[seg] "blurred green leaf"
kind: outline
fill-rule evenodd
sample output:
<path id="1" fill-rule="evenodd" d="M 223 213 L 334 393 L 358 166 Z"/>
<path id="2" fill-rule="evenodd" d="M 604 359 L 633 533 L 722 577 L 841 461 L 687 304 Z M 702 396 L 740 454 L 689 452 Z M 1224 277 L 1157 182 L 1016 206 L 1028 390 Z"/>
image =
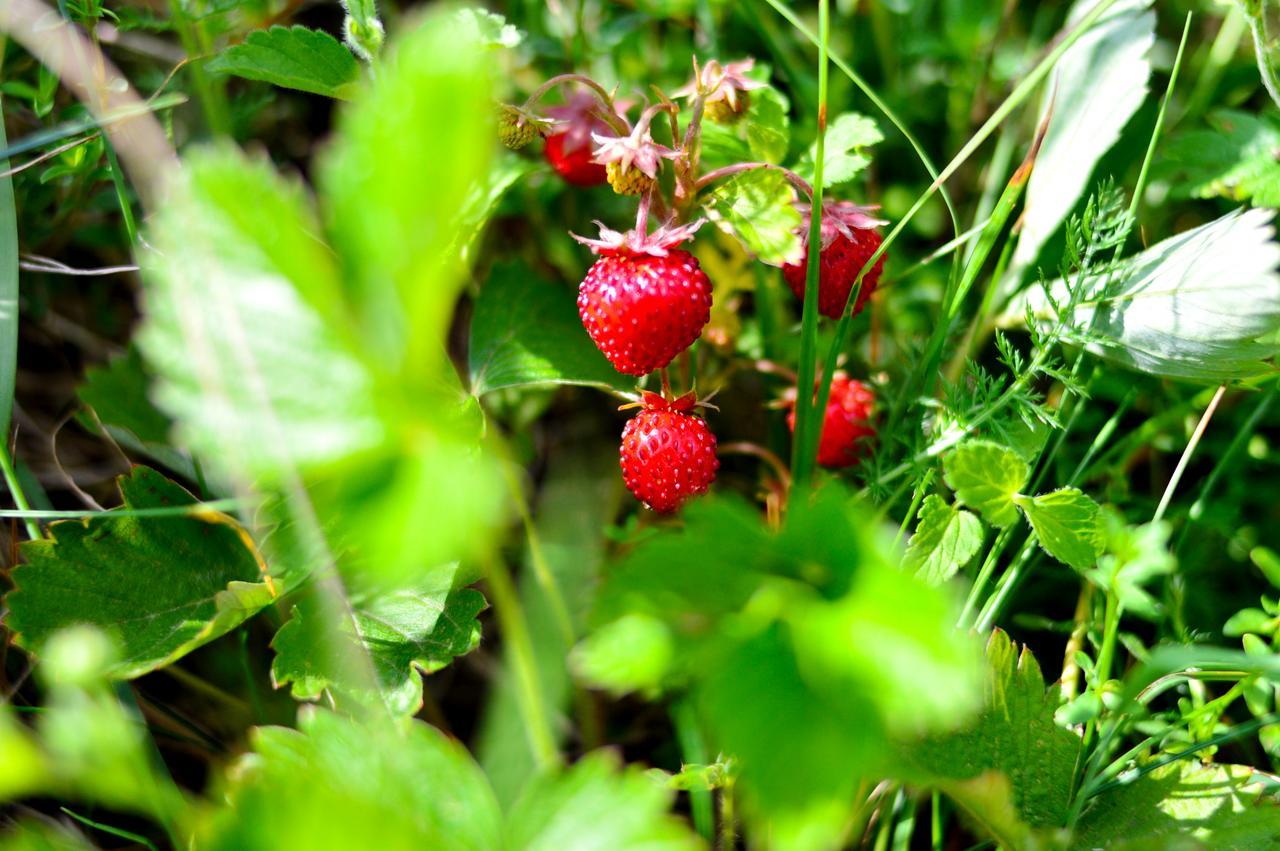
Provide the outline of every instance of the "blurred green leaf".
<path id="1" fill-rule="evenodd" d="M 73 830 L 67 827 L 31 819 L 17 822 L 8 830 L 0 836 L 0 850 L 5 851 L 91 851 L 94 847 Z"/>
<path id="2" fill-rule="evenodd" d="M 1120 0 L 1060 58 L 1047 87 L 1043 114 L 1052 116 L 1027 186 L 1021 233 L 1014 256 L 1013 269 L 1021 270 L 1032 264 L 1048 239 L 1058 230 L 1088 186 L 1096 164 L 1118 140 L 1124 127 L 1146 99 L 1151 71 L 1150 53 L 1155 41 L 1156 14 L 1148 10 L 1152 0 Z M 1095 7 L 1093 0 L 1077 0 L 1068 18 L 1068 28 Z"/>
<path id="3" fill-rule="evenodd" d="M 1171 574 L 1178 564 L 1169 549 L 1169 525 L 1163 522 L 1134 526 L 1128 525 L 1117 511 L 1107 511 L 1100 518 L 1100 529 L 1104 531 L 1105 552 L 1098 560 L 1098 567 L 1086 574 L 1096 585 L 1116 595 L 1125 611 L 1153 621 L 1160 619 L 1165 607 L 1142 587 L 1154 578 Z"/>
<path id="4" fill-rule="evenodd" d="M 1073 838 L 1073 848 L 1122 849 L 1183 847 L 1176 844 L 1181 836 L 1194 841 L 1193 847 L 1225 851 L 1245 851 L 1272 847 L 1280 833 L 1280 803 L 1275 796 L 1274 779 L 1243 765 L 1205 765 L 1194 756 L 1161 767 L 1121 787 L 1098 796 L 1084 812 Z"/>
<path id="5" fill-rule="evenodd" d="M 1066 820 L 1073 790 L 1075 765 L 1080 746 L 1080 737 L 1054 724 L 1055 700 L 1047 693 L 1041 669 L 1028 648 L 1019 649 L 1001 630 L 994 631 L 988 641 L 986 656 L 990 667 L 985 692 L 985 708 L 976 721 L 958 732 L 903 746 L 903 764 L 908 770 L 904 779 L 951 790 L 955 781 L 970 781 L 996 771 L 1007 779 L 1018 817 L 1031 827 L 1060 827 Z M 1007 823 L 1007 819 L 996 817 L 994 821 Z"/>
<path id="6" fill-rule="evenodd" d="M 408 378 L 431 381 L 446 362 L 443 342 L 462 280 L 457 256 L 449 254 L 465 227 L 462 217 L 469 195 L 482 181 L 496 143 L 486 71 L 491 61 L 469 36 L 474 35 L 454 15 L 437 12 L 404 31 L 383 56 L 376 78 L 339 117 L 336 138 L 318 166 L 319 183 L 332 241 L 342 260 L 349 307 L 347 322 L 354 321 L 373 360 Z"/>
<path id="7" fill-rule="evenodd" d="M 433 590 L 385 592 L 355 603 L 336 620 L 323 606 L 294 606 L 290 619 L 277 633 L 271 644 L 276 654 L 272 664 L 272 680 L 277 687 L 289 685 L 295 699 L 319 700 L 325 689 L 331 689 L 343 699 L 366 705 L 379 701 L 394 715 L 411 716 L 421 709 L 423 701 L 422 674 L 430 674 L 478 646 L 481 631 L 476 617 L 486 604 L 482 594 L 470 588 L 452 590 L 447 583 Z M 366 680 L 350 669 L 350 658 L 367 654 L 375 671 L 377 694 L 369 694 Z"/>
<path id="8" fill-rule="evenodd" d="M 655 691 L 660 685 L 670 663 L 673 651 L 672 638 L 666 626 L 656 618 L 641 614 L 630 614 L 599 629 L 574 648 L 570 661 L 574 673 L 588 685 L 620 694 Z"/>
<path id="9" fill-rule="evenodd" d="M 476 42 L 490 48 L 515 48 L 524 40 L 524 34 L 502 16 L 481 8 L 464 8 L 458 10 L 457 15 L 466 25 L 474 28 Z"/>
<path id="10" fill-rule="evenodd" d="M 1164 147 L 1163 155 L 1153 170 L 1154 175 L 1168 181 L 1176 196 L 1200 198 L 1223 197 L 1237 202 L 1251 200 L 1255 206 L 1280 207 L 1280 163 L 1276 160 L 1280 151 L 1280 118 L 1271 113 L 1256 115 L 1233 109 L 1219 109 L 1206 119 L 1210 129 L 1196 129 L 1174 136 Z"/>
<path id="11" fill-rule="evenodd" d="M 704 846 L 686 826 L 668 813 L 674 794 L 650 781 L 640 769 L 620 765 L 620 760 L 607 750 L 590 753 L 565 771 L 540 776 L 530 783 L 510 811 L 504 847 L 526 851 L 606 851 L 637 848 L 656 851 L 693 851 Z"/>
<path id="12" fill-rule="evenodd" d="M 871 161 L 867 149 L 883 140 L 883 135 L 874 119 L 857 113 L 845 113 L 836 117 L 829 125 L 824 142 L 824 168 L 823 177 L 824 187 L 832 187 L 854 179 Z M 815 143 L 802 157 L 796 168 L 800 175 L 811 181 L 814 173 Z"/>
<path id="13" fill-rule="evenodd" d="M 1280 350 L 1274 334 L 1280 329 L 1280 247 L 1275 244 L 1271 210 L 1234 211 L 1224 217 L 1168 239 L 1123 262 L 1120 266 L 1085 279 L 1082 303 L 1068 319 L 1067 337 L 1108 361 L 1162 377 L 1209 383 L 1241 380 L 1274 372 L 1275 367 L 1265 361 Z M 1041 286 L 1028 292 L 1026 299 L 1037 320 L 1047 325 L 1057 324 Z M 1048 285 L 1049 292 L 1063 305 L 1068 301 L 1067 285 L 1059 279 Z M 1023 310 L 1021 300 L 1010 312 Z"/>
<path id="14" fill-rule="evenodd" d="M 1076 488 L 1064 488 L 1035 497 L 1015 496 L 1014 501 L 1023 511 L 1036 534 L 1041 547 L 1054 558 L 1078 570 L 1086 570 L 1094 565 L 1104 546 L 1104 537 L 1099 515 L 1099 507 L 1096 502 Z"/>
<path id="15" fill-rule="evenodd" d="M 703 198 L 705 212 L 722 230 L 738 238 L 746 249 L 762 262 L 777 265 L 800 261 L 803 253 L 797 232 L 801 225 L 800 213 L 794 208 L 794 191 L 785 177 L 777 171 L 755 169 L 732 176 L 717 186 Z"/>
<path id="16" fill-rule="evenodd" d="M 0 705 L 0 751 L 4 756 L 0 761 L 0 801 L 12 801 L 32 794 L 40 790 L 47 782 L 47 770 L 44 756 L 34 738 L 11 714 L 6 702 Z"/>
<path id="17" fill-rule="evenodd" d="M 969 562 L 981 547 L 983 537 L 982 522 L 973 514 L 960 510 L 934 493 L 924 499 L 920 509 L 917 527 L 910 541 L 903 560 L 903 567 L 928 584 L 937 585 L 944 583 Z"/>
<path id="18" fill-rule="evenodd" d="M 157 250 L 144 254 L 145 318 L 136 340 L 156 375 L 155 401 L 177 420 L 179 436 L 222 475 L 267 485 L 300 469 L 328 464 L 377 445 L 384 437 L 368 372 L 322 314 L 339 315 L 339 277 L 330 253 L 314 238 L 320 229 L 300 186 L 280 179 L 267 161 L 223 148 L 188 154 L 185 164 L 186 183 L 153 220 L 150 240 Z"/>
<path id="19" fill-rule="evenodd" d="M 225 804 L 209 812 L 200 832 L 200 848 L 248 851 L 284 848 L 377 848 L 389 851 L 418 851 L 425 848 L 448 848 L 463 851 L 489 851 L 501 847 L 501 815 L 485 777 L 460 744 L 419 720 L 393 724 L 366 723 L 311 706 L 300 710 L 298 730 L 262 726 L 251 733 L 253 749 L 232 768 L 226 781 Z"/>
<path id="20" fill-rule="evenodd" d="M 7 595 L 8 625 L 23 647 L 38 653 L 58 630 L 76 624 L 94 624 L 121 643 L 121 658 L 110 670 L 112 677 L 132 678 L 166 665 L 232 629 L 275 599 L 274 591 L 262 581 L 264 568 L 244 529 L 227 515 L 195 508 L 191 515 L 136 517 L 107 512 L 85 521 L 66 521 L 50 526 L 51 538 L 24 543 L 22 549 L 27 562 L 13 570 L 15 589 Z M 138 467 L 119 481 L 124 511 L 197 505 L 194 496 L 149 468 Z"/>
<path id="21" fill-rule="evenodd" d="M 228 74 L 334 98 L 350 98 L 359 77 L 358 61 L 345 46 L 330 34 L 300 26 L 287 27 L 278 25 L 266 30 L 252 30 L 241 43 L 230 46 L 207 62 L 205 67 L 211 72 Z"/>
<path id="22" fill-rule="evenodd" d="M 555 384 L 578 384 L 623 390 L 635 385 L 611 366 L 584 331 L 573 295 L 568 289 L 536 277 L 526 265 L 515 263 L 496 265 L 477 299 L 472 319 L 469 353 L 472 392 L 478 395 L 508 387 Z"/>
<path id="23" fill-rule="evenodd" d="M 943 458 L 945 480 L 959 501 L 977 510 L 993 526 L 1004 527 L 1018 519 L 1013 497 L 1026 485 L 1030 475 L 1029 466 L 1015 452 L 997 444 L 976 440 L 962 443 Z"/>
<path id="24" fill-rule="evenodd" d="M 475 260 L 474 254 L 485 226 L 505 194 L 516 182 L 537 170 L 539 166 L 535 162 L 505 150 L 491 165 L 480 184 L 472 187 L 457 219 L 457 232 L 448 254 L 456 252 L 470 263 Z"/>

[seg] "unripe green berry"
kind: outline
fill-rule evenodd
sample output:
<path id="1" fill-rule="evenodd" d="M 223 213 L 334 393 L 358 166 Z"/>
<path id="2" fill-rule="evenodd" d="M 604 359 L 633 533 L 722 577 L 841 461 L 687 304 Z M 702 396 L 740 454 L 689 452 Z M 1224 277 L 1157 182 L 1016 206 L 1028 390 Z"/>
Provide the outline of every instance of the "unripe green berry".
<path id="1" fill-rule="evenodd" d="M 726 98 L 705 103 L 704 112 L 705 116 L 715 123 L 729 125 L 734 124 L 741 120 L 750 107 L 750 94 L 744 91 L 736 94 L 736 104 L 731 105 Z"/>
<path id="2" fill-rule="evenodd" d="M 524 147 L 534 141 L 540 135 L 539 130 L 535 123 L 529 120 L 518 108 L 508 104 L 500 104 L 498 108 L 498 135 L 503 144 L 509 149 L 516 150 Z"/>

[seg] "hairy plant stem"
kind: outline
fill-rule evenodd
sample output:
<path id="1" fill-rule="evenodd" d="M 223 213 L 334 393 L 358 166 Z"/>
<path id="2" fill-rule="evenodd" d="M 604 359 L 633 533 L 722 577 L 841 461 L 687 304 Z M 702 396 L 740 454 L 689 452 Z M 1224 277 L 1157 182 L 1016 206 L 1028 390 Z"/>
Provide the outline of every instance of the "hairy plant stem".
<path id="1" fill-rule="evenodd" d="M 605 112 L 599 116 L 621 135 L 628 135 L 632 129 L 624 116 L 619 115 L 612 95 L 597 82 L 588 76 L 575 73 L 556 75 L 546 81 L 527 98 L 522 108 L 529 112 L 537 102 L 554 87 L 568 83 L 578 83 L 587 87 L 601 102 L 605 107 Z"/>
<path id="2" fill-rule="evenodd" d="M 761 162 L 743 162 L 720 168 L 707 173 L 699 178 L 694 185 L 695 191 L 701 191 L 716 181 L 751 170 L 766 170 L 780 172 L 807 198 L 813 198 L 813 187 L 806 181 L 793 171 L 782 166 Z"/>

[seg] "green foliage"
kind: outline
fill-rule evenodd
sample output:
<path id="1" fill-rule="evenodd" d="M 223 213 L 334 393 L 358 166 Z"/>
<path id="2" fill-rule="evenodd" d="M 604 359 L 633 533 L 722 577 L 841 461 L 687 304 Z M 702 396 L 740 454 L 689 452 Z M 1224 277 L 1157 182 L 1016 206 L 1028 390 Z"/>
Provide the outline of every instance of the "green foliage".
<path id="1" fill-rule="evenodd" d="M 974 514 L 959 509 L 934 493 L 923 501 L 919 514 L 917 528 L 910 541 L 903 560 L 903 567 L 915 573 L 918 578 L 931 585 L 941 585 L 967 564 L 980 549 L 983 539 L 982 523 Z"/>
<path id="2" fill-rule="evenodd" d="M 672 794 L 653 782 L 638 768 L 620 766 L 618 758 L 608 752 L 596 752 L 587 755 L 569 769 L 533 779 L 511 809 L 505 834 L 505 847 L 527 851 L 607 851 L 619 848 L 643 848 L 658 851 L 691 851 L 702 846 L 681 822 L 668 815 Z"/>
<path id="3" fill-rule="evenodd" d="M 956 793 L 961 803 L 978 807 L 972 814 L 982 824 L 1007 824 L 1008 820 L 1000 814 L 1002 796 L 987 773 L 996 772 L 1003 776 L 1019 819 L 1031 828 L 1055 828 L 1065 824 L 1071 800 L 1076 759 L 1081 746 L 1079 736 L 1054 724 L 1055 702 L 1047 691 L 1039 665 L 1028 649 L 1020 649 L 999 629 L 989 637 L 986 652 L 989 669 L 983 710 L 976 721 L 959 731 L 905 747 L 902 758 L 909 767 L 908 779 Z"/>
<path id="4" fill-rule="evenodd" d="M 131 678 L 163 666 L 233 629 L 273 600 L 274 590 L 262 581 L 265 568 L 244 529 L 227 515 L 199 508 L 193 495 L 146 467 L 135 467 L 131 474 L 118 480 L 124 506 L 85 521 L 69 521 L 53 525 L 50 539 L 27 542 L 22 549 L 27 562 L 13 571 L 16 589 L 6 596 L 7 622 L 23 647 L 39 653 L 59 630 L 75 624 L 94 624 L 119 641 L 121 654 L 108 672 L 114 677 Z M 154 517 L 131 516 L 128 512 L 194 506 L 189 514 Z"/>
<path id="5" fill-rule="evenodd" d="M 823 180 L 824 188 L 840 185 L 853 179 L 871 163 L 868 148 L 884 140 L 883 135 L 874 119 L 858 113 L 845 113 L 836 117 L 827 128 L 824 144 L 824 159 Z M 812 180 L 814 172 L 815 144 L 806 152 L 796 167 L 796 171 L 808 180 Z"/>
<path id="6" fill-rule="evenodd" d="M 1220 109 L 1206 119 L 1210 129 L 1195 129 L 1172 137 L 1157 167 L 1157 175 L 1169 181 L 1174 192 L 1181 197 L 1207 198 L 1220 197 L 1238 202 L 1251 201 L 1255 206 L 1280 207 L 1280 164 L 1276 160 L 1276 153 L 1280 148 L 1280 118 L 1270 112 L 1257 115 L 1234 109 Z"/>
<path id="7" fill-rule="evenodd" d="M 328 33 L 299 26 L 274 26 L 269 29 L 252 31 L 240 44 L 231 46 L 209 61 L 206 66 L 210 71 L 228 74 L 330 97 L 346 99 L 352 95 L 359 76 L 359 67 L 356 59 L 348 49 Z"/>
<path id="8" fill-rule="evenodd" d="M 1015 496 L 1014 501 L 1023 511 L 1036 534 L 1041 547 L 1056 559 L 1078 570 L 1085 570 L 1093 566 L 1104 545 L 1104 537 L 1097 503 L 1076 488 L 1064 488 L 1035 497 Z"/>
<path id="9" fill-rule="evenodd" d="M 658 689 L 672 661 L 672 637 L 666 625 L 659 619 L 643 614 L 630 614 L 602 627 L 574 648 L 570 661 L 574 674 L 583 682 L 593 687 L 620 693 L 636 692 L 651 693 Z"/>
<path id="10" fill-rule="evenodd" d="M 279 631 L 271 644 L 276 654 L 272 664 L 272 680 L 278 686 L 290 685 L 296 699 L 317 700 L 328 690 L 356 706 L 381 703 L 391 714 L 409 716 L 421 709 L 423 701 L 421 674 L 430 674 L 478 646 L 481 631 L 475 617 L 487 606 L 482 595 L 473 589 L 451 589 L 447 581 L 441 588 L 386 592 L 352 604 L 349 613 L 336 613 L 315 601 L 294 607 L 289 621 Z M 375 676 L 372 690 L 363 671 L 354 668 L 351 660 L 369 658 Z"/>
<path id="11" fill-rule="evenodd" d="M 501 848 L 502 823 L 499 808 L 483 775 L 461 745 L 423 722 L 409 721 L 395 725 L 365 723 L 313 707 L 301 710 L 297 730 L 264 726 L 254 731 L 251 750 L 228 774 L 225 793 L 228 806 L 210 812 L 200 832 L 200 846 L 209 849 L 264 849 L 285 847 L 376 847 L 390 849 L 452 848 L 482 850 Z"/>
<path id="12" fill-rule="evenodd" d="M 793 191 L 787 179 L 777 171 L 751 170 L 728 178 L 703 198 L 705 212 L 721 229 L 735 237 L 762 262 L 777 265 L 798 262 L 804 256 L 797 231 L 801 223 L 800 213 L 792 206 Z"/>
<path id="13" fill-rule="evenodd" d="M 1156 15 L 1150 10 L 1151 0 L 1120 0 L 1110 6 L 1100 22 L 1069 49 L 1057 65 L 1046 93 L 1045 114 L 1051 114 L 1050 123 L 1026 189 L 1026 208 L 1014 260 L 1015 269 L 1023 269 L 1032 264 L 1047 240 L 1056 232 L 1088 188 L 1097 163 L 1118 140 L 1127 123 L 1146 99 L 1151 71 L 1150 53 L 1155 40 Z M 1077 21 L 1095 6 L 1087 0 L 1074 3 L 1069 19 Z"/>
<path id="14" fill-rule="evenodd" d="M 1106 552 L 1098 561 L 1098 567 L 1085 573 L 1089 579 L 1104 590 L 1115 595 L 1125 610 L 1150 620 L 1156 620 L 1163 612 L 1163 606 L 1143 587 L 1154 579 L 1172 573 L 1177 564 L 1168 547 L 1169 525 L 1157 522 L 1135 527 L 1126 525 L 1114 512 L 1107 512 L 1100 519 L 1100 529 L 1105 536 Z"/>
<path id="15" fill-rule="evenodd" d="M 1129 850 L 1179 848 L 1248 851 L 1272 846 L 1280 832 L 1280 806 L 1269 778 L 1244 765 L 1205 765 L 1191 758 L 1166 764 L 1104 796 L 1098 797 L 1084 814 L 1073 840 L 1073 848 L 1125 849 Z"/>
<path id="16" fill-rule="evenodd" d="M 598 618 L 605 625 L 636 614 L 665 623 L 676 644 L 663 686 L 689 688 L 714 745 L 741 765 L 741 788 L 754 823 L 771 825 L 776 840 L 789 848 L 824 847 L 837 834 L 860 774 L 890 757 L 883 740 L 888 733 L 907 736 L 958 725 L 975 701 L 976 649 L 953 633 L 954 613 L 947 597 L 892 566 L 861 520 L 861 510 L 835 482 L 794 503 L 781 530 L 768 532 L 753 511 L 732 498 L 706 499 L 685 508 L 683 529 L 649 538 L 615 569 L 602 592 Z M 610 642 L 615 669 L 636 669 L 643 660 L 626 661 L 623 642 Z"/>
<path id="17" fill-rule="evenodd" d="M 1069 313 L 1065 339 L 1081 344 L 1108 361 L 1158 376 L 1203 383 L 1240 381 L 1272 373 L 1275 368 L 1264 360 L 1276 354 L 1275 332 L 1280 329 L 1280 248 L 1275 243 L 1270 211 L 1238 211 L 1165 240 L 1114 268 L 1090 275 L 1072 287 L 1079 290 L 1080 305 Z M 1066 300 L 1069 286 L 1060 279 L 1030 292 L 1026 303 L 1041 326 L 1056 323 L 1057 316 L 1047 309 L 1049 302 Z"/>
<path id="18" fill-rule="evenodd" d="M 962 444 L 944 458 L 945 480 L 961 502 L 974 508 L 993 526 L 1005 527 L 1017 520 L 1017 508 L 1013 498 L 1029 482 L 1030 468 L 1015 452 L 999 445 L 985 441 L 969 441 Z"/>
<path id="19" fill-rule="evenodd" d="M 580 384 L 605 388 L 628 389 L 633 383 L 613 369 L 584 331 L 577 312 L 574 296 L 568 289 L 536 277 L 526 265 L 506 264 L 495 267 L 476 301 L 469 344 L 469 355 L 472 393 L 479 395 L 503 388 L 555 384 Z"/>

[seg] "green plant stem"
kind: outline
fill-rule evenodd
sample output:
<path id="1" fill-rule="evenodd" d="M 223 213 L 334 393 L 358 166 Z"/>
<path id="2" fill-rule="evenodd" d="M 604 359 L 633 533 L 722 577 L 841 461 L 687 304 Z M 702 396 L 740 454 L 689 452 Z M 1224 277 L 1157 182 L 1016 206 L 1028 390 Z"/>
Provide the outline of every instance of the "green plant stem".
<path id="1" fill-rule="evenodd" d="M 137 242 L 137 227 L 124 179 L 114 147 L 110 140 L 104 137 L 104 148 L 107 158 L 111 177 L 121 211 L 126 233 L 131 251 Z"/>
<path id="2" fill-rule="evenodd" d="M 815 406 L 813 395 L 817 352 L 818 301 L 823 193 L 828 81 L 827 45 L 829 34 L 829 0 L 819 0 L 819 18 L 818 121 L 814 160 L 814 177 L 809 230 L 805 289 L 803 304 L 796 407 L 796 428 L 792 451 L 791 468 L 793 482 L 800 488 L 808 487 L 815 467 L 817 437 L 810 438 L 810 434 L 820 434 L 822 424 L 813 422 L 825 408 L 826 402 Z"/>
<path id="3" fill-rule="evenodd" d="M 97 830 L 144 847 L 153 851 L 157 851 L 156 845 L 144 836 L 90 819 L 63 806 L 59 808 L 62 813 L 80 823 Z"/>
<path id="4" fill-rule="evenodd" d="M 547 705 L 537 668 L 533 645 L 527 621 L 505 563 L 497 556 L 490 560 L 487 580 L 495 614 L 505 641 L 510 649 L 510 657 L 517 701 L 524 724 L 524 730 L 538 769 L 545 770 L 561 764 L 561 757 L 546 709 Z"/>
<path id="5" fill-rule="evenodd" d="M 987 553 L 970 590 L 958 621 L 958 628 L 963 629 L 968 625 L 974 609 L 980 596 L 984 592 L 999 559 L 1015 527 L 1010 526 L 1001 530 L 992 546 Z"/>
<path id="6" fill-rule="evenodd" d="M 932 482 L 935 472 L 931 469 L 922 476 L 916 487 L 910 504 L 895 538 L 894 545 L 895 551 L 900 544 L 910 523 L 915 517 L 928 489 Z"/>
<path id="7" fill-rule="evenodd" d="M 0 442 L 0 468 L 3 472 L 4 479 L 12 497 L 19 510 L 18 516 L 22 517 L 29 539 L 38 540 L 42 535 L 39 525 L 32 519 L 32 515 L 40 512 L 32 512 L 24 492 L 19 481 L 7 447 Z M 13 514 L 13 512 L 0 512 L 0 516 L 7 514 Z"/>
<path id="8" fill-rule="evenodd" d="M 679 700 L 672 705 L 671 714 L 681 748 L 682 762 L 686 764 L 708 764 L 709 758 L 706 743 L 693 705 L 686 700 Z M 710 843 L 715 838 L 715 820 L 713 796 L 710 789 L 692 788 L 689 792 L 691 812 L 695 828 L 700 835 Z"/>
<path id="9" fill-rule="evenodd" d="M 1152 522 L 1159 522 L 1163 517 L 1191 457 L 1226 390 L 1226 385 L 1220 385 L 1206 408 L 1184 450 L 1166 487 L 1159 504 L 1154 514 Z"/>
<path id="10" fill-rule="evenodd" d="M 526 536 L 531 566 L 536 580 L 546 596 L 566 649 L 572 648 L 576 640 L 576 631 L 565 599 L 546 559 L 540 536 L 537 531 L 522 485 L 514 464 L 505 460 L 502 466 L 509 493 L 518 513 Z"/>
<path id="11" fill-rule="evenodd" d="M 941 794 L 935 790 L 931 793 L 930 802 L 931 821 L 930 825 L 931 829 L 930 838 L 933 851 L 941 851 L 944 847 L 944 827 L 941 816 Z"/>

